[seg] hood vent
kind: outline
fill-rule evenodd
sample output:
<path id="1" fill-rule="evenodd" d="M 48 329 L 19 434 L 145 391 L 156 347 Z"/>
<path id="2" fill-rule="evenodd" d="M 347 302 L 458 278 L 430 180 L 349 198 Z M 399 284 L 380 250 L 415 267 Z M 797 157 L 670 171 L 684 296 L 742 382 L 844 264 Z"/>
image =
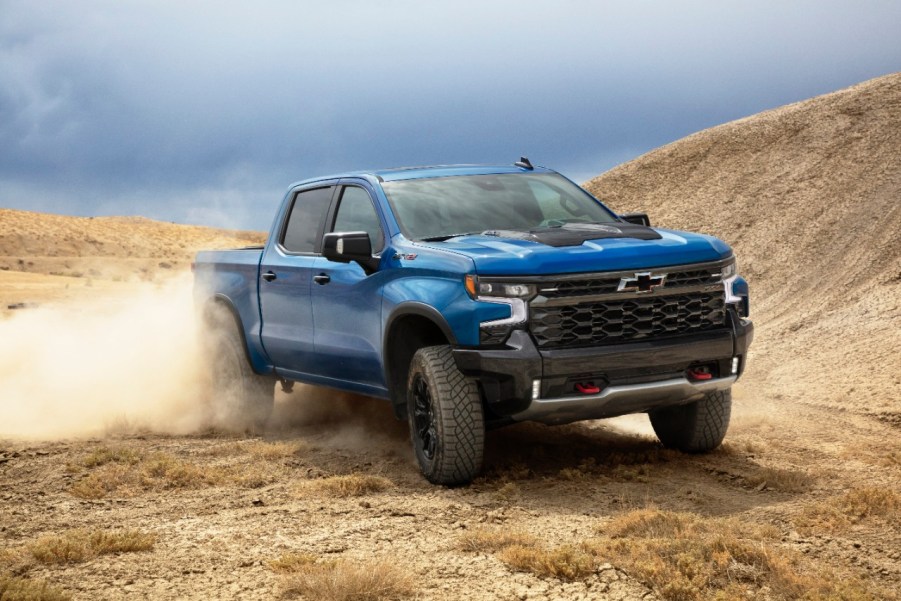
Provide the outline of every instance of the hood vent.
<path id="1" fill-rule="evenodd" d="M 490 230 L 482 233 L 486 236 L 531 241 L 554 247 L 578 246 L 589 240 L 616 238 L 630 238 L 642 240 L 654 240 L 663 238 L 660 234 L 648 227 L 629 223 L 612 222 L 608 224 L 578 223 L 568 223 L 558 227 L 535 229 L 530 231 Z"/>

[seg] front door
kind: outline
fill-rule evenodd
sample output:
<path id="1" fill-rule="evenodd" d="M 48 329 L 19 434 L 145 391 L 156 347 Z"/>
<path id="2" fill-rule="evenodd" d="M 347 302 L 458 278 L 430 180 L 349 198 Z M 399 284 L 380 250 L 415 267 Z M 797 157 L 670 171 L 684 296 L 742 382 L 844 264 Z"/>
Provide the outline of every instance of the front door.
<path id="1" fill-rule="evenodd" d="M 313 319 L 315 324 L 316 372 L 331 379 L 343 380 L 377 388 L 385 388 L 381 357 L 381 287 L 384 274 L 377 272 L 369 275 L 356 263 L 337 263 L 319 256 L 315 263 L 314 274 L 315 282 L 312 286 Z M 374 254 L 379 254 L 385 244 L 383 229 L 369 191 L 360 185 L 344 185 L 339 191 L 339 198 L 332 225 L 327 231 L 340 232 L 365 231 L 369 234 Z"/>

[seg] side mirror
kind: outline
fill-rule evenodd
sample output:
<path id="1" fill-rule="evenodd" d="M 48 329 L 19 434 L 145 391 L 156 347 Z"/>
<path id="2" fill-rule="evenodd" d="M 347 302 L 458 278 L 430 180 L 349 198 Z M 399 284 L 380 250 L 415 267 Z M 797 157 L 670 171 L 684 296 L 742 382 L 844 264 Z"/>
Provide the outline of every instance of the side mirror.
<path id="1" fill-rule="evenodd" d="M 327 260 L 344 263 L 357 262 L 368 275 L 376 270 L 380 259 L 372 256 L 372 246 L 368 232 L 358 232 L 335 232 L 325 234 L 323 238 L 322 254 Z"/>
<path id="2" fill-rule="evenodd" d="M 650 221 L 649 217 L 647 213 L 631 212 L 633 213 L 626 213 L 619 215 L 621 219 L 629 223 L 650 227 Z"/>

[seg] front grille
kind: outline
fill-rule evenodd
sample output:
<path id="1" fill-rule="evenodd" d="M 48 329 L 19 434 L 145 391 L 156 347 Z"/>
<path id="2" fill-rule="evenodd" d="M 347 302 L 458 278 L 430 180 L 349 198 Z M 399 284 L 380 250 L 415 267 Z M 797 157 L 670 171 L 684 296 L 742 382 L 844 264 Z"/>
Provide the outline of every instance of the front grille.
<path id="1" fill-rule="evenodd" d="M 540 348 L 574 347 L 637 341 L 645 338 L 680 334 L 711 329 L 724 326 L 726 317 L 724 291 L 720 290 L 713 292 L 709 291 L 677 293 L 580 303 L 576 301 L 569 305 L 546 306 L 532 303 L 530 315 L 530 330 Z M 677 274 L 669 274 L 666 281 L 669 286 L 671 276 Z"/>
<path id="2" fill-rule="evenodd" d="M 539 293 L 547 298 L 554 298 L 608 294 L 617 292 L 621 274 L 614 275 L 608 274 L 599 274 L 591 277 L 579 277 L 571 279 L 561 279 L 551 284 L 544 284 L 539 286 Z M 667 272 L 664 288 L 670 288 L 708 285 L 721 283 L 721 266 L 711 266 L 689 270 Z M 667 271 L 663 270 L 650 270 L 655 273 Z"/>

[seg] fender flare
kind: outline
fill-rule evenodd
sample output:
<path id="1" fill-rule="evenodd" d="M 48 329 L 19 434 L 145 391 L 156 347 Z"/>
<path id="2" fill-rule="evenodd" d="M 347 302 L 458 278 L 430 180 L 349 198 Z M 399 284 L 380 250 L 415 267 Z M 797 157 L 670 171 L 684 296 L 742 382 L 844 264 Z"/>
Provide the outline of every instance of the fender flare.
<path id="1" fill-rule="evenodd" d="M 392 370 L 398 367 L 391 364 L 389 359 L 391 356 L 390 347 L 392 340 L 391 334 L 394 324 L 400 319 L 411 316 L 416 316 L 426 319 L 435 324 L 449 344 L 457 346 L 457 339 L 447 321 L 439 311 L 430 305 L 416 301 L 406 301 L 395 306 L 385 323 L 383 331 L 382 351 L 384 378 L 389 390 L 389 395 L 397 416 L 401 417 L 400 413 L 406 410 L 398 407 L 398 397 L 401 393 L 392 385 Z"/>
<path id="2" fill-rule="evenodd" d="M 208 320 L 210 315 L 215 311 L 222 309 L 228 312 L 231 316 L 234 322 L 234 326 L 237 330 L 240 337 L 246 360 L 254 372 L 260 375 L 272 375 L 272 371 L 266 372 L 260 372 L 256 367 L 251 357 L 250 351 L 243 322 L 239 312 L 230 298 L 222 293 L 216 293 L 204 303 L 201 315 L 204 327 L 208 326 Z"/>
<path id="3" fill-rule="evenodd" d="M 456 337 L 443 315 L 435 308 L 427 304 L 416 301 L 405 301 L 396 306 L 386 321 L 384 328 L 385 335 L 383 341 L 383 357 L 387 350 L 389 339 L 388 335 L 394 323 L 401 318 L 412 315 L 426 318 L 435 323 L 440 329 L 451 345 L 456 345 L 457 341 Z"/>

